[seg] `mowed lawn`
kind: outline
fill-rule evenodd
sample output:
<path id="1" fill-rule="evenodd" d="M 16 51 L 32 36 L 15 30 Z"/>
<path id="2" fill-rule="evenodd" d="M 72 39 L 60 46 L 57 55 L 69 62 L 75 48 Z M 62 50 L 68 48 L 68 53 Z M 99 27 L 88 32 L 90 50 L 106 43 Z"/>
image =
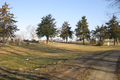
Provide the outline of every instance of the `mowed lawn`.
<path id="1" fill-rule="evenodd" d="M 82 43 L 77 43 L 73 42 L 75 43 L 67 43 L 69 44 L 63 43 L 55 43 L 43 44 L 33 43 L 28 45 L 25 43 L 19 46 L 18 45 L 14 43 L 10 43 L 10 45 L 7 45 L 4 47 L 1 46 L 0 49 L 0 80 L 13 80 L 15 79 L 32 80 L 41 78 L 42 74 L 48 71 L 53 68 L 62 68 L 58 65 L 60 65 L 67 62 L 75 59 L 76 58 L 88 56 L 94 54 L 95 54 L 106 51 L 114 50 L 118 49 L 118 47 L 110 46 L 94 46 L 88 43 L 85 45 L 80 44 Z"/>

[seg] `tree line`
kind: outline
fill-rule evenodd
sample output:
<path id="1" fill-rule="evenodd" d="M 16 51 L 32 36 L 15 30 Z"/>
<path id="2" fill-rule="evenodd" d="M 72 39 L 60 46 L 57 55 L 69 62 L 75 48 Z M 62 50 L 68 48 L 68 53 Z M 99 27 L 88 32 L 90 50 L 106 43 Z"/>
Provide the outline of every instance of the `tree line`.
<path id="1" fill-rule="evenodd" d="M 114 45 L 116 45 L 116 43 L 119 44 L 120 36 L 120 26 L 117 20 L 117 17 L 113 15 L 113 16 L 109 21 L 105 23 L 107 25 L 103 26 L 105 25 L 99 26 L 97 26 L 94 31 L 93 29 L 91 32 L 93 36 L 93 39 L 97 39 L 96 38 L 100 41 L 102 42 L 106 39 L 114 39 Z"/>
<path id="2" fill-rule="evenodd" d="M 36 30 L 36 33 L 39 39 L 40 38 L 46 36 L 47 40 L 46 40 L 48 44 L 49 42 L 49 38 L 52 38 L 59 34 L 60 34 L 60 37 L 68 42 L 68 38 L 73 38 L 73 34 L 74 34 L 80 39 L 78 40 L 83 40 L 83 45 L 85 44 L 85 40 L 94 40 L 98 39 L 100 43 L 101 42 L 102 42 L 106 39 L 114 39 L 114 46 L 117 43 L 118 44 L 120 37 L 120 28 L 119 24 L 117 20 L 117 17 L 113 15 L 113 16 L 109 21 L 105 23 L 107 25 L 97 26 L 95 29 L 95 30 L 90 31 L 88 27 L 89 27 L 88 24 L 86 17 L 87 16 L 84 16 L 77 22 L 76 27 L 74 31 L 72 31 L 69 23 L 67 22 L 69 21 L 64 21 L 62 25 L 61 30 L 60 30 L 56 28 L 56 24 L 55 20 L 52 16 L 51 14 L 48 15 L 41 18 L 41 22 L 36 26 L 38 26 Z M 0 7 L 0 37 L 4 38 L 3 39 L 3 45 L 5 45 L 5 38 L 8 37 L 6 38 L 10 37 L 14 37 L 15 36 L 14 33 L 19 30 L 15 24 L 17 22 L 14 17 L 14 14 L 11 14 L 9 10 L 12 8 L 8 8 L 8 3 L 7 5 L 6 1 L 4 5 L 3 4 L 1 9 Z"/>

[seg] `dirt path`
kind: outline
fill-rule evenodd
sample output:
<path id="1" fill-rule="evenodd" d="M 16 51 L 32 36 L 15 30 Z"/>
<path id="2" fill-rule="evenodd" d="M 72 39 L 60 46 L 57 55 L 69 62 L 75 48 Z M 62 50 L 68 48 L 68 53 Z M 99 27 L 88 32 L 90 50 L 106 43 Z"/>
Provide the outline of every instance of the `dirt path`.
<path id="1" fill-rule="evenodd" d="M 117 51 L 108 51 L 110 52 L 106 52 L 102 54 L 97 55 L 90 57 L 77 59 L 71 62 L 64 65 L 65 68 L 67 68 L 66 71 L 65 71 L 61 73 L 52 73 L 55 75 L 50 78 L 46 80 L 115 80 L 116 76 L 115 78 L 115 70 L 117 61 L 120 55 L 120 50 L 119 52 Z"/>
<path id="2" fill-rule="evenodd" d="M 106 57 L 101 60 L 100 61 L 98 64 L 96 64 L 92 70 L 93 70 L 93 72 L 89 78 L 89 80 L 117 80 L 116 77 L 115 73 L 116 65 L 118 59 L 120 55 L 120 53 L 119 52 L 115 52 L 117 53 L 114 53 Z"/>

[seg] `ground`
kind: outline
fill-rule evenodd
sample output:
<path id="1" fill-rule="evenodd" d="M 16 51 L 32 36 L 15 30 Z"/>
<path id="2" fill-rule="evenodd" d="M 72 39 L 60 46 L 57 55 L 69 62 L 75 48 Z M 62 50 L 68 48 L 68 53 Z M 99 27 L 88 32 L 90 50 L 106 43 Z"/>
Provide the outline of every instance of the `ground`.
<path id="1" fill-rule="evenodd" d="M 116 65 L 116 60 L 119 58 L 115 55 L 119 56 L 119 45 L 117 46 L 106 46 L 106 43 L 105 45 L 101 47 L 92 45 L 87 42 L 86 45 L 82 45 L 82 43 L 80 42 L 74 42 L 72 43 L 67 43 L 69 44 L 63 43 L 59 43 L 41 44 L 33 43 L 28 45 L 25 43 L 20 43 L 23 45 L 17 45 L 17 43 L 10 43 L 10 45 L 6 45 L 5 47 L 1 46 L 0 51 L 1 58 L 0 59 L 0 80 L 20 80 L 18 79 L 27 80 L 51 80 L 49 79 L 58 80 L 82 80 L 90 79 L 92 80 L 92 78 L 91 78 L 93 74 L 100 75 L 95 73 L 103 73 L 95 70 L 105 70 L 101 68 L 101 65 L 103 65 L 102 67 L 108 67 L 107 64 L 107 63 L 103 61 L 108 61 L 108 66 L 110 62 L 110 61 L 114 63 L 112 64 Z M 114 65 L 114 69 L 112 66 L 113 72 L 115 67 Z M 105 65 L 102 64 L 106 64 L 107 65 Z M 111 57 L 114 56 L 113 58 Z"/>
<path id="2" fill-rule="evenodd" d="M 116 80 L 118 79 L 116 74 L 115 72 L 118 59 L 120 55 L 120 51 L 111 51 L 109 52 L 105 52 L 97 55 L 91 56 L 93 57 L 80 58 L 76 60 L 65 65 L 65 67 L 68 66 L 72 68 L 66 70 L 65 72 L 61 73 L 56 76 L 54 76 L 49 80 Z"/>

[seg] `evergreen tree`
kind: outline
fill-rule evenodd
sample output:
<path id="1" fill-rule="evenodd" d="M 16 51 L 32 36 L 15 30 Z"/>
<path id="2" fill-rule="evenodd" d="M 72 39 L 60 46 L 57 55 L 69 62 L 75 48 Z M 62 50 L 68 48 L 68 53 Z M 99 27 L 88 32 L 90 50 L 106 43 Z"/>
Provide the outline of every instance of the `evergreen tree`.
<path id="1" fill-rule="evenodd" d="M 107 36 L 105 35 L 107 35 L 106 30 L 106 26 L 103 26 L 103 24 L 100 28 L 98 25 L 95 29 L 94 34 L 99 41 L 103 41 Z"/>
<path id="2" fill-rule="evenodd" d="M 114 46 L 116 42 L 120 36 L 120 30 L 119 25 L 117 21 L 117 17 L 113 15 L 112 19 L 108 22 L 105 24 L 109 25 L 107 26 L 109 35 L 112 40 L 113 37 L 114 41 Z"/>
<path id="3" fill-rule="evenodd" d="M 47 16 L 42 18 L 41 23 L 38 24 L 38 27 L 36 31 L 37 32 L 37 36 L 40 38 L 46 36 L 47 40 L 47 45 L 49 42 L 49 38 L 51 37 L 55 37 L 55 36 L 57 33 L 57 28 L 54 28 L 57 26 L 55 24 L 57 23 L 53 21 L 55 21 L 54 17 L 53 19 L 50 13 L 48 16 L 47 14 Z"/>
<path id="4" fill-rule="evenodd" d="M 72 37 L 73 31 L 69 30 L 71 29 L 70 24 L 69 25 L 67 21 L 65 21 L 62 26 L 62 28 L 61 32 L 60 37 L 63 37 L 61 38 L 65 40 L 66 39 L 67 44 L 68 42 L 68 37 L 72 39 Z"/>
<path id="5" fill-rule="evenodd" d="M 90 32 L 88 28 L 87 18 L 86 20 L 85 17 L 86 16 L 83 16 L 81 21 L 78 21 L 78 22 L 76 26 L 78 28 L 75 29 L 76 33 L 76 36 L 83 40 L 83 46 L 85 44 L 84 40 L 87 39 L 91 38 L 90 37 Z"/>
<path id="6" fill-rule="evenodd" d="M 0 35 L 3 39 L 3 45 L 5 45 L 5 37 L 9 38 L 7 37 L 13 37 L 14 36 L 14 32 L 16 32 L 18 30 L 16 25 L 13 24 L 17 22 L 18 21 L 14 20 L 14 14 L 10 13 L 10 11 L 8 10 L 12 9 L 7 7 L 10 5 L 5 2 L 5 4 L 1 6 L 3 7 L 1 8 L 0 9 Z"/>

